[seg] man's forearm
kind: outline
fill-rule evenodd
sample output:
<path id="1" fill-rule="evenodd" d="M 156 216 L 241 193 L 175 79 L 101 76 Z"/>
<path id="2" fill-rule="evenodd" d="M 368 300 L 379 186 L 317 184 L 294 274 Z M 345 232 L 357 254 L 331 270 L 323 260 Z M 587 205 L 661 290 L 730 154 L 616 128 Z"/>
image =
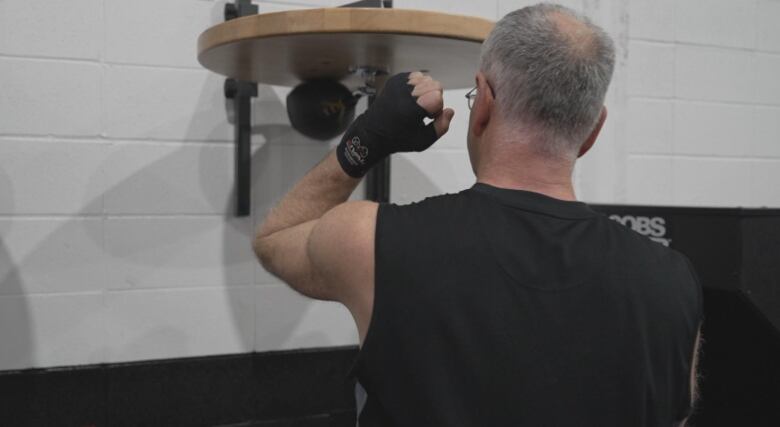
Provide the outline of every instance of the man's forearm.
<path id="1" fill-rule="evenodd" d="M 256 238 L 261 239 L 274 233 L 314 219 L 318 219 L 335 206 L 345 202 L 360 182 L 361 178 L 353 178 L 344 172 L 338 161 L 334 150 L 297 182 L 293 189 L 289 191 L 276 207 L 271 210 L 258 231 Z"/>
<path id="2" fill-rule="evenodd" d="M 369 109 L 351 124 L 345 133 L 336 151 L 332 152 L 300 180 L 269 213 L 255 235 L 253 249 L 265 269 L 283 280 L 300 293 L 318 299 L 343 301 L 355 297 L 349 285 L 354 278 L 355 269 L 343 265 L 336 253 L 371 253 L 377 210 L 377 204 L 370 202 L 345 203 L 363 176 L 378 162 L 396 152 L 424 151 L 446 132 L 454 112 L 450 109 L 443 109 L 442 89 L 439 83 L 420 73 L 402 73 L 388 79 L 383 90 Z M 426 116 L 437 117 L 427 126 L 424 120 Z M 370 257 L 365 264 L 374 261 Z M 371 280 L 364 277 L 358 281 Z"/>

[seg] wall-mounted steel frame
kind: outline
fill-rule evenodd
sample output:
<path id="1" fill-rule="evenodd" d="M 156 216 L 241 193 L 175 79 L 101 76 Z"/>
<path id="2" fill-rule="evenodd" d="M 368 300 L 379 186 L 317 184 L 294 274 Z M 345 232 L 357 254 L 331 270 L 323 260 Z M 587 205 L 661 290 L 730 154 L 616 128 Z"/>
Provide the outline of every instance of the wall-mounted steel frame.
<path id="1" fill-rule="evenodd" d="M 251 211 L 251 98 L 256 97 L 258 93 L 257 83 L 227 78 L 224 85 L 224 93 L 227 98 L 233 101 L 235 118 L 235 178 L 236 216 L 242 217 L 250 215 Z M 373 167 L 366 176 L 366 198 L 373 201 L 384 202 L 389 201 L 390 181 L 390 159 L 386 158 Z M 253 4 L 250 0 L 235 0 L 235 2 L 225 4 L 224 13 L 224 20 L 229 20 L 258 13 L 258 6 Z M 384 0 L 363 0 L 343 5 L 344 7 L 392 8 L 392 1 Z M 369 106 L 373 102 L 374 96 L 369 96 Z"/>

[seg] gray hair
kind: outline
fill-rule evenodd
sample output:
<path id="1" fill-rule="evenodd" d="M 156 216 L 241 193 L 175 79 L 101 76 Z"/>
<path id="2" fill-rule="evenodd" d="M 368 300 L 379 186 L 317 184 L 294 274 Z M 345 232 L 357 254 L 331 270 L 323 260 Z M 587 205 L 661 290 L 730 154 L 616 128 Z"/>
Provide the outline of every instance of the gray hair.
<path id="1" fill-rule="evenodd" d="M 613 73 L 615 57 L 613 42 L 609 35 L 584 16 L 563 6 L 544 3 L 515 10 L 499 20 L 482 46 L 480 68 L 493 88 L 500 114 L 507 119 L 518 121 L 535 131 L 541 142 L 539 149 L 544 153 L 556 156 L 575 154 L 594 127 L 599 117 L 607 89 Z M 556 16 L 574 20 L 581 31 L 574 32 L 561 29 L 562 22 Z"/>

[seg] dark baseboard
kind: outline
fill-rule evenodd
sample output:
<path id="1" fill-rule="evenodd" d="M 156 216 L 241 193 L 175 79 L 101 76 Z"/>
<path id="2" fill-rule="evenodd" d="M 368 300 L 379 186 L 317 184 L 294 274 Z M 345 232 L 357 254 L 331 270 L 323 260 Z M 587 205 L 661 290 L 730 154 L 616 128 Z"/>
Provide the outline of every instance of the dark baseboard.
<path id="1" fill-rule="evenodd" d="M 244 354 L 46 369 L 33 369 L 18 371 L 0 371 L 0 426 L 63 426 L 86 427 L 113 426 L 135 426 L 306 427 L 355 426 L 354 381 L 346 376 L 357 354 L 357 346 L 320 349 Z"/>

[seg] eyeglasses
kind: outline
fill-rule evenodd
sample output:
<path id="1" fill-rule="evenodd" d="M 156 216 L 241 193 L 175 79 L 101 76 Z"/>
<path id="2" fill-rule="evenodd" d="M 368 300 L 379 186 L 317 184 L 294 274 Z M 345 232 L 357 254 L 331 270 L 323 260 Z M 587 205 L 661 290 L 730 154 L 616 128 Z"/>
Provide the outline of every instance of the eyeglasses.
<path id="1" fill-rule="evenodd" d="M 465 96 L 467 100 L 467 104 L 469 109 L 471 110 L 475 99 L 477 95 L 477 87 L 475 87 L 469 91 Z"/>
<path id="2" fill-rule="evenodd" d="M 475 100 L 478 94 L 478 87 L 475 87 L 469 91 L 465 96 L 467 100 L 468 107 L 471 111 Z M 486 81 L 485 83 L 490 91 L 492 97 L 495 99 L 496 95 L 494 90 L 490 83 Z"/>

